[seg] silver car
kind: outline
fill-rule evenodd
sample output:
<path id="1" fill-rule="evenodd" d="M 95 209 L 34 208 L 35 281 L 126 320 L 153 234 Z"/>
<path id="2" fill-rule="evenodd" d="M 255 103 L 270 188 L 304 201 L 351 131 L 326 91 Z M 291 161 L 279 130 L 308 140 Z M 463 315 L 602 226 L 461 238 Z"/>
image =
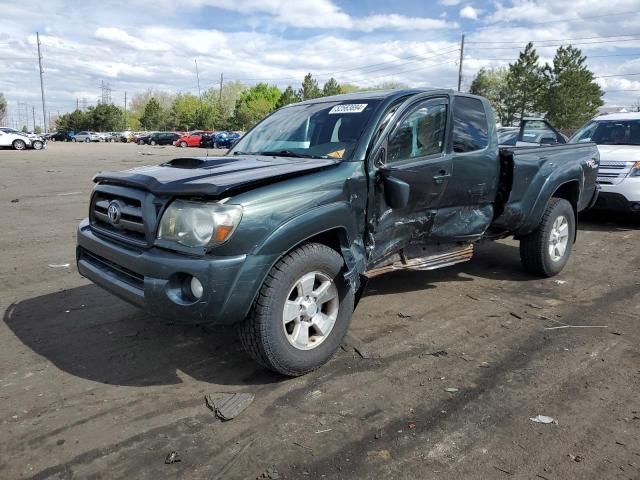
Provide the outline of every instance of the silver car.
<path id="1" fill-rule="evenodd" d="M 73 141 L 76 142 L 97 142 L 104 141 L 104 137 L 95 132 L 82 131 L 75 134 Z"/>

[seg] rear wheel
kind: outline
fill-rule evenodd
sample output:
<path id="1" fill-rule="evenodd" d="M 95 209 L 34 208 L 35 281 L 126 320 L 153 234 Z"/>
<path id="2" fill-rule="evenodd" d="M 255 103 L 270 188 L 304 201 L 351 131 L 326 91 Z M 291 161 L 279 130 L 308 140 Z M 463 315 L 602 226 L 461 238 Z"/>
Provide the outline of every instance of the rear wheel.
<path id="1" fill-rule="evenodd" d="M 88 137 L 86 138 L 85 138 L 84 142 L 86 143 L 90 143 L 90 138 Z"/>
<path id="2" fill-rule="evenodd" d="M 549 202 L 538 227 L 535 231 L 520 240 L 520 255 L 523 265 L 528 272 L 541 277 L 550 277 L 560 273 L 569 260 L 575 236 L 575 216 L 572 205 L 566 199 L 552 198 Z"/>
<path id="3" fill-rule="evenodd" d="M 155 140 L 151 140 L 150 143 L 151 146 L 155 146 L 156 145 L 156 141 Z"/>
<path id="4" fill-rule="evenodd" d="M 13 141 L 12 145 L 15 150 L 25 150 L 26 148 L 26 143 L 22 140 L 21 140 L 18 139 Z"/>
<path id="5" fill-rule="evenodd" d="M 322 244 L 310 243 L 294 250 L 279 261 L 268 275 L 248 316 L 239 326 L 240 339 L 247 353 L 259 363 L 276 372 L 290 376 L 297 376 L 310 372 L 327 362 L 339 347 L 349 326 L 354 307 L 354 293 L 343 278 L 344 261 L 338 252 Z"/>

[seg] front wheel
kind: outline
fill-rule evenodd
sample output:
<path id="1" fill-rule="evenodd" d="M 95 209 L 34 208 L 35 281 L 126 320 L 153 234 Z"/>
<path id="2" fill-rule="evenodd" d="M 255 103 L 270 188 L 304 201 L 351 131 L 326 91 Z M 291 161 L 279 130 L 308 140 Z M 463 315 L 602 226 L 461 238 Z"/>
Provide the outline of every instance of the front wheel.
<path id="1" fill-rule="evenodd" d="M 37 140 L 32 142 L 32 145 L 35 150 L 39 150 L 43 149 L 44 144 L 40 141 Z"/>
<path id="2" fill-rule="evenodd" d="M 181 142 L 180 143 L 180 147 L 182 148 L 186 148 L 188 146 L 187 142 L 183 141 Z"/>
<path id="3" fill-rule="evenodd" d="M 26 148 L 26 143 L 22 140 L 17 139 L 19 140 L 14 140 L 14 142 L 12 144 L 14 149 L 17 150 L 25 150 Z"/>
<path id="4" fill-rule="evenodd" d="M 538 227 L 535 231 L 520 240 L 520 255 L 523 265 L 528 272 L 541 277 L 552 277 L 561 272 L 567 263 L 571 253 L 576 230 L 575 217 L 572 205 L 566 199 L 552 198 L 549 202 Z"/>
<path id="5" fill-rule="evenodd" d="M 90 143 L 91 139 L 90 141 L 90 138 L 86 137 L 88 138 L 85 138 L 84 142 L 86 143 Z"/>
<path id="6" fill-rule="evenodd" d="M 344 261 L 338 252 L 322 244 L 308 243 L 286 255 L 270 271 L 247 318 L 239 326 L 240 338 L 244 348 L 255 361 L 276 372 L 290 376 L 299 376 L 316 369 L 328 361 L 339 347 L 348 329 L 354 309 L 354 293 L 343 277 Z"/>
<path id="7" fill-rule="evenodd" d="M 151 140 L 150 143 L 151 146 L 155 146 L 156 145 L 156 141 L 155 140 Z"/>

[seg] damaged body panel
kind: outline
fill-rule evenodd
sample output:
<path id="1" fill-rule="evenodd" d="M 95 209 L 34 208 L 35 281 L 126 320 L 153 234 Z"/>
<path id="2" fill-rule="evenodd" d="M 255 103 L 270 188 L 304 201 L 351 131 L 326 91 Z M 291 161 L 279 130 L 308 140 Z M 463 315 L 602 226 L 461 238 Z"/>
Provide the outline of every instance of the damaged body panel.
<path id="1" fill-rule="evenodd" d="M 246 349 L 278 337 L 284 357 L 271 363 L 264 355 L 272 349 L 250 351 L 251 356 L 286 375 L 309 370 L 314 362 L 298 352 L 330 350 L 338 345 L 328 333 L 337 329 L 343 334 L 352 312 L 342 313 L 357 303 L 368 278 L 395 270 L 430 270 L 469 260 L 477 241 L 513 236 L 523 239 L 542 228 L 543 215 L 552 207 L 574 228 L 576 213 L 594 202 L 599 154 L 594 144 L 499 149 L 492 109 L 484 98 L 442 90 L 394 90 L 325 97 L 283 107 L 256 125 L 224 157 L 179 158 L 164 164 L 96 175 L 88 219 L 79 224 L 77 262 L 80 273 L 104 288 L 155 315 L 187 322 L 250 325 L 268 314 L 280 318 L 258 327 L 245 327 Z M 272 335 L 252 343 L 248 335 Z M 565 239 L 562 228 L 551 240 Z"/>

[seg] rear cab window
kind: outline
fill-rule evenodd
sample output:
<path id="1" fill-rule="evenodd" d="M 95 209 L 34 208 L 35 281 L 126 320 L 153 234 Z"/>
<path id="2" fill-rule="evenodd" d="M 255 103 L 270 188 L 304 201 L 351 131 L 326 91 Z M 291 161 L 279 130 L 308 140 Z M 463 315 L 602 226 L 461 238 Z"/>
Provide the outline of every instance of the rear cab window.
<path id="1" fill-rule="evenodd" d="M 453 104 L 453 151 L 457 153 L 466 153 L 481 150 L 487 147 L 489 142 L 487 116 L 485 111 L 483 102 L 475 98 L 460 96 L 455 96 Z"/>

